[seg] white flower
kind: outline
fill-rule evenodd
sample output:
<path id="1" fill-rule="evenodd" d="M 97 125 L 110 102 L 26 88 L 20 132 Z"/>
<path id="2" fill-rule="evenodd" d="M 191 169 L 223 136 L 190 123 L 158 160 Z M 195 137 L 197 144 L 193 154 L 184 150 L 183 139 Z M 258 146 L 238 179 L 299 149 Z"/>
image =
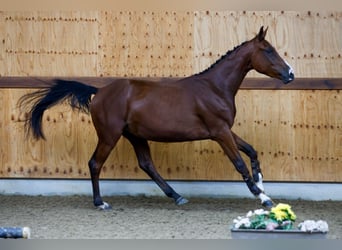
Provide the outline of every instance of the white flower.
<path id="1" fill-rule="evenodd" d="M 250 217 L 253 216 L 253 212 L 251 211 L 249 211 L 246 215 L 246 217 Z"/>
<path id="2" fill-rule="evenodd" d="M 301 231 L 311 232 L 315 230 L 316 226 L 316 224 L 314 220 L 307 220 L 299 224 L 299 229 L 300 227 Z"/>
<path id="3" fill-rule="evenodd" d="M 311 232 L 316 231 L 324 232 L 328 232 L 328 225 L 326 221 L 324 221 L 320 220 L 316 222 L 317 221 L 311 220 L 306 220 L 298 225 L 301 231 Z"/>
<path id="4" fill-rule="evenodd" d="M 268 215 L 269 213 L 269 211 L 265 211 L 264 209 L 258 209 L 253 212 L 257 215 Z"/>
<path id="5" fill-rule="evenodd" d="M 269 211 L 265 211 L 264 209 L 256 209 L 258 210 L 250 211 L 248 212 L 245 217 L 239 216 L 235 219 L 233 220 L 234 226 L 234 228 L 238 229 L 239 228 L 250 228 L 251 226 L 251 220 L 250 222 L 251 217 L 256 216 L 264 215 L 268 215 L 269 213 Z"/>
<path id="6" fill-rule="evenodd" d="M 250 227 L 251 223 L 249 219 L 250 218 L 245 218 L 241 220 L 240 223 L 246 227 L 248 227 L 246 228 Z"/>
<path id="7" fill-rule="evenodd" d="M 249 218 L 243 218 L 239 219 L 235 219 L 233 220 L 234 224 L 234 228 L 238 229 L 239 228 L 243 227 L 245 228 L 249 228 L 251 226 L 251 222 L 250 222 Z"/>
<path id="8" fill-rule="evenodd" d="M 328 232 L 329 230 L 329 228 L 327 222 L 322 220 L 320 220 L 316 222 L 317 226 L 317 230 L 323 232 Z"/>

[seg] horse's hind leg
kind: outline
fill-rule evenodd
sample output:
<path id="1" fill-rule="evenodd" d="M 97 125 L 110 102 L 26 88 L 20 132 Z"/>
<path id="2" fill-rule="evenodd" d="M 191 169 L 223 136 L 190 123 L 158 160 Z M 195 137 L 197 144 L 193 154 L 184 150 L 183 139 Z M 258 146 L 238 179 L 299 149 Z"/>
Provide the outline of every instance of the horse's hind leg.
<path id="1" fill-rule="evenodd" d="M 184 198 L 176 192 L 175 192 L 173 188 L 167 184 L 167 183 L 160 175 L 155 168 L 151 158 L 150 149 L 147 140 L 137 137 L 127 132 L 122 135 L 129 140 L 134 148 L 138 161 L 140 168 L 147 173 L 150 177 L 162 190 L 165 194 L 167 196 L 174 199 L 174 200 L 177 205 L 187 204 L 188 200 Z"/>
<path id="2" fill-rule="evenodd" d="M 111 209 L 111 207 L 108 203 L 104 202 L 103 201 L 101 195 L 100 196 L 99 179 L 100 173 L 103 165 L 109 155 L 115 144 L 119 138 L 119 137 L 112 143 L 114 144 L 109 144 L 105 143 L 100 140 L 99 141 L 95 150 L 95 151 L 92 156 L 88 163 L 91 177 L 93 192 L 93 202 L 96 207 L 102 210 L 106 210 Z"/>
<path id="3" fill-rule="evenodd" d="M 240 150 L 246 154 L 250 159 L 251 163 L 252 173 L 253 178 L 256 183 L 257 186 L 263 191 L 264 191 L 262 175 L 262 170 L 261 172 L 260 164 L 256 150 L 249 144 L 241 138 L 234 133 L 233 134 L 233 135 L 236 141 L 239 150 Z"/>

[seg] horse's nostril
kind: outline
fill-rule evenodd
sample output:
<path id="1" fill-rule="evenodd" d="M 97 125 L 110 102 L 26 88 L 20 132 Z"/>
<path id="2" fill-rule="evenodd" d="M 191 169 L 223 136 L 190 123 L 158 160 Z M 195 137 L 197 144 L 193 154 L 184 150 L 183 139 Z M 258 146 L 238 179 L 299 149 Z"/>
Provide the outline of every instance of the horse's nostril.
<path id="1" fill-rule="evenodd" d="M 284 73 L 282 80 L 285 84 L 289 83 L 293 81 L 295 77 L 294 78 L 294 73 L 290 72 L 289 72 L 285 75 Z"/>
<path id="2" fill-rule="evenodd" d="M 294 79 L 294 75 L 295 74 L 291 73 L 289 74 L 289 78 L 293 80 Z"/>

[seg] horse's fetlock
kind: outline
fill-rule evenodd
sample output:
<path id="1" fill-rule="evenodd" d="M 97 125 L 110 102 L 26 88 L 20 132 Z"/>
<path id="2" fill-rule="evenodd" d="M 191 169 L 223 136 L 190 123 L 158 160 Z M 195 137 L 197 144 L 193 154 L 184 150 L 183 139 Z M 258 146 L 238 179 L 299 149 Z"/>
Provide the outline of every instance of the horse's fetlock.
<path id="1" fill-rule="evenodd" d="M 260 194 L 264 192 L 256 185 L 253 185 L 250 189 L 253 195 L 254 194 L 256 196 L 260 195 Z"/>
<path id="2" fill-rule="evenodd" d="M 165 195 L 170 198 L 174 198 L 176 201 L 180 196 L 174 193 L 176 192 L 171 188 L 166 187 L 164 191 Z"/>
<path id="3" fill-rule="evenodd" d="M 102 205 L 104 205 L 104 204 L 103 200 L 99 197 L 95 198 L 94 197 L 93 204 L 97 207 L 98 207 Z"/>
<path id="4" fill-rule="evenodd" d="M 252 178 L 248 177 L 247 177 L 245 178 L 244 179 L 244 180 L 248 187 L 250 191 L 253 195 L 257 196 L 264 191 L 260 189 L 257 185 Z"/>

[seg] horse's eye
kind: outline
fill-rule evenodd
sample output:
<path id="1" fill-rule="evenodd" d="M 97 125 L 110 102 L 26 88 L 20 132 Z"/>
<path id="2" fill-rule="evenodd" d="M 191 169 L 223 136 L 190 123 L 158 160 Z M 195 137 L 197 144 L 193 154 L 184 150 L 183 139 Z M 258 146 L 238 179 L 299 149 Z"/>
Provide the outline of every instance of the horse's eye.
<path id="1" fill-rule="evenodd" d="M 273 53 L 273 48 L 271 47 L 269 47 L 265 49 L 265 52 L 269 54 Z"/>

